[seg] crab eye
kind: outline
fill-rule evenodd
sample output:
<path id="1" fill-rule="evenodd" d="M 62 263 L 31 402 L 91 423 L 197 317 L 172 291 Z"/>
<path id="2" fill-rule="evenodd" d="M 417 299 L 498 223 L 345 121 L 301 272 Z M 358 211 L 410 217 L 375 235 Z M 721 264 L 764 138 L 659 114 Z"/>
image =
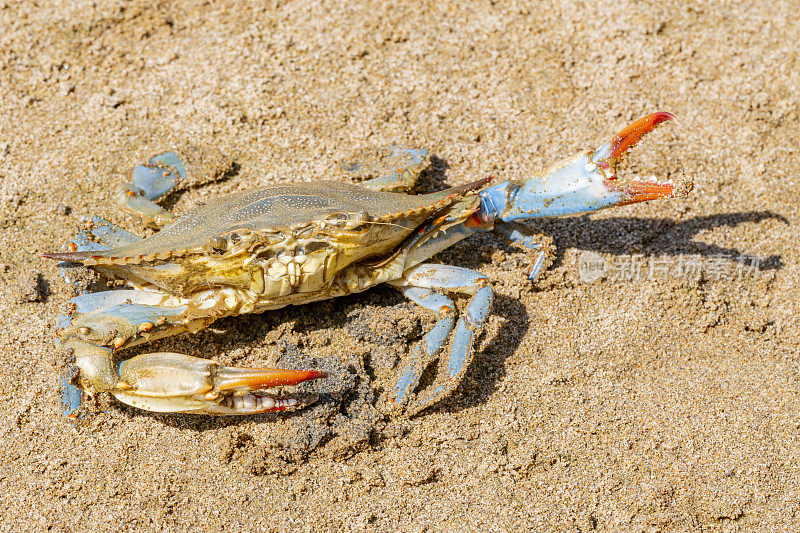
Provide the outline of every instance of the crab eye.
<path id="1" fill-rule="evenodd" d="M 239 243 L 241 240 L 240 234 L 236 233 L 232 233 L 228 235 L 228 239 L 231 245 L 235 245 Z"/>
<path id="2" fill-rule="evenodd" d="M 352 218 L 351 223 L 355 225 L 370 221 L 370 217 L 368 213 L 362 210 L 355 214 Z"/>
<path id="3" fill-rule="evenodd" d="M 366 223 L 370 221 L 370 217 L 366 211 L 362 211 L 351 214 L 348 220 L 342 225 L 343 229 L 353 232 L 358 232 L 362 233 L 368 230 L 369 227 Z"/>
<path id="4" fill-rule="evenodd" d="M 227 249 L 227 240 L 221 236 L 216 236 L 212 237 L 210 244 L 212 250 L 218 253 L 224 253 Z"/>

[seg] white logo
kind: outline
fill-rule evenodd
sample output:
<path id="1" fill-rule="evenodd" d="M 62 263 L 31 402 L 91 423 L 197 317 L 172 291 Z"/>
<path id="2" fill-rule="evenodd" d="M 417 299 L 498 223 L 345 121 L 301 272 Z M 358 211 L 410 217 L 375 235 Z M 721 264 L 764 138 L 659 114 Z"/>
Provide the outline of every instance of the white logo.
<path id="1" fill-rule="evenodd" d="M 592 283 L 606 277 L 608 272 L 608 265 L 606 260 L 600 255 L 596 253 L 588 251 L 582 251 L 578 258 L 578 269 L 579 279 L 585 283 Z"/>

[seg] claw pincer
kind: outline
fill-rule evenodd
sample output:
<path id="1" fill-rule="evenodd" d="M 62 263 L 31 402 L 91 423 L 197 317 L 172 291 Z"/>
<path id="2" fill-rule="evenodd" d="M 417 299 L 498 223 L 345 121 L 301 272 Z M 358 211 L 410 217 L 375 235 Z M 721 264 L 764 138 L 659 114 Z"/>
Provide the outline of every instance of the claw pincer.
<path id="1" fill-rule="evenodd" d="M 613 168 L 636 143 L 662 123 L 676 119 L 670 112 L 658 112 L 642 118 L 629 125 L 598 148 L 575 156 L 550 169 L 546 174 L 520 181 L 508 181 L 490 187 L 481 192 L 481 208 L 475 219 L 484 223 L 497 219 L 507 222 L 513 220 L 557 216 L 591 211 L 672 196 L 676 191 L 675 183 L 634 180 L 627 185 L 619 184 Z"/>
<path id="2" fill-rule="evenodd" d="M 579 213 L 688 193 L 692 184 L 633 180 L 625 184 L 615 176 L 614 165 L 646 134 L 675 116 L 661 111 L 638 120 L 598 147 L 565 160 L 540 176 L 488 185 L 489 178 L 432 194 L 405 195 L 429 161 L 428 150 L 393 146 L 362 155 L 342 167 L 363 180 L 361 186 L 335 181 L 275 185 L 211 200 L 178 218 L 155 202 L 191 175 L 174 152 L 163 153 L 136 167 L 116 198 L 122 209 L 161 231 L 144 240 L 95 216 L 64 252 L 44 254 L 59 261 L 65 279 L 72 279 L 70 270 L 83 264 L 126 288 L 78 295 L 69 302 L 73 315 L 65 320 L 60 342 L 73 366 L 64 375 L 63 403 L 70 414 L 79 409 L 82 393 L 108 392 L 119 401 L 148 411 L 238 415 L 284 410 L 300 405 L 296 398 L 283 395 L 282 388 L 327 376 L 321 371 L 228 367 L 209 359 L 168 352 L 144 353 L 117 363 L 117 355 L 126 348 L 184 332 L 195 333 L 220 318 L 319 301 L 361 291 L 386 282 L 438 317 L 435 325 L 395 368 L 384 398 L 390 410 L 410 416 L 438 402 L 455 390 L 472 361 L 476 340 L 490 314 L 494 294 L 486 276 L 474 270 L 425 262 L 438 253 L 475 232 L 490 231 L 537 254 L 530 276 L 532 280 L 547 266 L 551 246 L 533 235 L 515 220 Z M 470 298 L 462 313 L 451 297 L 454 292 Z M 434 366 L 438 370 L 426 386 L 420 385 L 423 373 Z"/>
<path id="3" fill-rule="evenodd" d="M 119 374 L 125 385 L 110 392 L 119 400 L 130 405 L 170 412 L 228 414 L 252 414 L 289 409 L 298 405 L 295 398 L 278 398 L 273 395 L 257 391 L 282 386 L 295 385 L 308 380 L 326 377 L 324 372 L 311 371 L 225 367 L 211 360 L 201 359 L 178 353 L 152 353 L 140 355 L 119 364 Z"/>

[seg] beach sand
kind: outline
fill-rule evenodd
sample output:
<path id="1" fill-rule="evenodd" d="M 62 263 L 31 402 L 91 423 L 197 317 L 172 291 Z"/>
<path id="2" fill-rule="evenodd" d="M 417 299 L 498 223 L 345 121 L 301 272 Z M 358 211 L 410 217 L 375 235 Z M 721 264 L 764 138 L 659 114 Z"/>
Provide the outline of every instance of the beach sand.
<path id="1" fill-rule="evenodd" d="M 798 266 L 800 163 L 800 5 L 797 1 L 749 2 L 510 2 L 286 1 L 264 2 L 0 2 L 0 482 L 0 531 L 53 531 L 797 531 L 800 527 L 800 385 Z M 637 146 L 623 172 L 695 181 L 690 196 L 528 224 L 533 231 L 549 235 L 558 249 L 553 265 L 532 285 L 526 278 L 534 256 L 487 234 L 464 241 L 434 259 L 486 273 L 496 293 L 494 308 L 463 384 L 450 397 L 411 420 L 385 415 L 377 398 L 395 366 L 434 321 L 389 286 L 318 305 L 225 319 L 197 335 L 183 335 L 151 345 L 241 366 L 312 365 L 330 370 L 320 404 L 287 416 L 228 418 L 144 413 L 101 396 L 77 425 L 62 417 L 57 395 L 64 357 L 56 348 L 56 321 L 71 293 L 44 252 L 57 250 L 76 233 L 82 216 L 97 214 L 144 236 L 147 232 L 113 206 L 114 189 L 133 165 L 170 148 L 195 156 L 194 181 L 167 201 L 179 213 L 212 196 L 262 185 L 330 177 L 337 163 L 360 148 L 396 143 L 428 147 L 435 158 L 416 190 L 426 192 L 483 178 L 524 179 L 564 157 L 598 145 L 629 122 L 660 109 L 679 117 Z M 589 284 L 581 264 L 604 267 L 605 276 Z"/>

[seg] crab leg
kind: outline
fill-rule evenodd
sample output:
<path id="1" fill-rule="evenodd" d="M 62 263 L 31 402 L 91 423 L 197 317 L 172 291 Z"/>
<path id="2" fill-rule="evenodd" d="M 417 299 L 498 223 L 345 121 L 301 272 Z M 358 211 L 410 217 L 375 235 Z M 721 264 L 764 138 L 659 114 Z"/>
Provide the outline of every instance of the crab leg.
<path id="1" fill-rule="evenodd" d="M 140 241 L 140 237 L 120 227 L 113 224 L 107 220 L 97 216 L 93 216 L 88 222 L 87 226 L 87 230 L 104 245 L 114 248 L 128 245 Z"/>
<path id="2" fill-rule="evenodd" d="M 100 217 L 95 216 L 85 221 L 84 231 L 75 236 L 65 248 L 72 252 L 83 251 L 101 251 L 138 242 L 141 238 L 119 227 Z M 61 277 L 67 282 L 73 284 L 79 293 L 86 287 L 81 287 L 80 283 L 76 283 L 70 275 L 71 271 L 76 268 L 84 268 L 80 264 L 67 261 L 61 261 L 57 264 Z M 89 239 L 91 235 L 101 242 L 97 243 Z M 46 258 L 53 254 L 44 254 Z"/>
<path id="3" fill-rule="evenodd" d="M 450 298 L 432 289 L 413 286 L 399 287 L 404 295 L 419 305 L 437 314 L 438 320 L 434 327 L 423 337 L 422 341 L 415 348 L 404 367 L 399 372 L 399 376 L 396 381 L 393 401 L 399 405 L 403 405 L 404 401 L 417 386 L 424 370 L 435 358 L 450 335 L 455 324 L 455 305 Z"/>
<path id="4" fill-rule="evenodd" d="M 510 221 L 520 219 L 555 216 L 591 211 L 688 193 L 692 186 L 687 183 L 681 188 L 670 182 L 639 181 L 635 180 L 625 186 L 617 182 L 614 167 L 638 141 L 661 124 L 676 119 L 671 113 L 658 112 L 642 118 L 625 128 L 597 149 L 575 156 L 552 168 L 547 174 L 522 181 L 503 182 L 481 191 L 481 208 L 466 225 L 473 227 L 490 227 L 494 220 Z"/>
<path id="5" fill-rule="evenodd" d="M 527 277 L 532 281 L 536 280 L 543 270 L 548 258 L 549 248 L 542 243 L 537 241 L 536 237 L 526 234 L 526 228 L 520 224 L 509 222 L 497 221 L 494 225 L 493 231 L 501 235 L 508 241 L 533 251 L 537 252 L 531 271 Z"/>
<path id="6" fill-rule="evenodd" d="M 280 398 L 262 391 L 262 389 L 298 384 L 308 380 L 326 377 L 326 373 L 317 371 L 247 368 L 222 366 L 213 361 L 176 353 L 150 353 L 137 356 L 119 364 L 119 372 L 122 382 L 110 392 L 118 400 L 135 407 L 151 411 L 235 415 L 256 414 L 289 409 L 298 405 L 296 398 Z"/>
<path id="7" fill-rule="evenodd" d="M 64 344 L 64 349 L 71 350 L 78 363 L 78 353 L 90 356 L 82 359 L 78 365 L 71 367 L 61 376 L 62 400 L 66 415 L 74 415 L 80 408 L 82 401 L 82 390 L 75 383 L 81 372 L 94 379 L 93 387 L 97 389 L 114 386 L 119 381 L 112 365 L 113 353 L 111 349 L 85 342 L 77 342 L 73 340 Z M 59 326 L 67 333 L 72 332 L 73 337 L 79 337 L 82 331 L 96 336 L 101 329 L 93 331 L 87 324 L 94 325 L 92 313 L 101 309 L 111 309 L 133 303 L 154 307 L 162 298 L 157 293 L 135 290 L 111 290 L 93 293 L 86 292 L 68 301 L 68 305 L 76 316 L 63 315 L 59 316 Z M 129 324 L 129 331 L 134 335 L 137 330 L 136 325 Z M 98 323 L 103 323 L 102 316 Z M 74 343 L 70 348 L 69 342 Z M 103 376 L 102 380 L 96 376 Z M 87 314 L 89 319 L 84 319 Z"/>
<path id="8" fill-rule="evenodd" d="M 76 372 L 66 372 L 62 378 L 69 386 L 63 388 L 62 401 L 66 409 L 65 414 L 74 415 L 80 407 L 82 400 L 81 389 L 93 392 L 109 392 L 120 401 L 135 407 L 156 412 L 172 412 L 244 415 L 286 410 L 298 405 L 296 398 L 284 398 L 268 393 L 264 389 L 294 385 L 310 380 L 327 377 L 325 373 L 311 370 L 294 370 L 230 367 L 220 365 L 214 361 L 177 353 L 145 353 L 124 361 L 115 367 L 112 362 L 112 350 L 81 339 L 72 338 L 64 342 L 64 348 L 74 355 Z"/>
<path id="9" fill-rule="evenodd" d="M 187 179 L 187 171 L 175 152 L 166 152 L 152 158 L 146 163 L 138 165 L 132 169 L 129 182 L 119 185 L 116 198 L 117 203 L 124 212 L 141 217 L 143 224 L 159 229 L 174 219 L 174 215 L 154 202 L 167 194 L 182 180 Z"/>
<path id="10" fill-rule="evenodd" d="M 325 376 L 323 372 L 248 368 L 224 367 L 213 361 L 176 353 L 150 353 L 138 355 L 116 366 L 113 361 L 114 352 L 122 348 L 205 326 L 204 318 L 195 323 L 184 316 L 187 307 L 153 305 L 162 295 L 145 291 L 120 290 L 81 295 L 72 300 L 77 315 L 61 334 L 63 349 L 74 356 L 74 366 L 77 370 L 64 375 L 62 401 L 68 414 L 73 414 L 80 406 L 80 389 L 95 392 L 109 392 L 122 402 L 151 411 L 223 414 L 252 414 L 289 409 L 297 404 L 297 399 L 280 398 L 262 391 L 262 389 L 295 384 Z"/>
<path id="11" fill-rule="evenodd" d="M 408 148 L 397 145 L 393 145 L 388 147 L 361 151 L 342 164 L 344 170 L 356 176 L 364 178 L 375 176 L 362 182 L 361 186 L 369 189 L 393 192 L 405 191 L 411 189 L 419 176 L 429 162 L 429 151 L 425 149 Z"/>
<path id="12" fill-rule="evenodd" d="M 459 318 L 455 326 L 447 367 L 437 377 L 429 388 L 419 392 L 413 400 L 409 395 L 416 388 L 424 368 L 441 348 L 451 327 L 448 316 L 456 309 L 436 309 L 441 318 L 435 327 L 422 341 L 423 347 L 415 350 L 410 363 L 401 369 L 395 388 L 394 403 L 399 407 L 405 406 L 405 412 L 409 417 L 437 402 L 455 389 L 466 371 L 473 356 L 474 335 L 486 320 L 493 301 L 493 293 L 485 276 L 478 272 L 458 267 L 434 264 L 422 264 L 407 270 L 402 279 L 391 283 L 399 287 L 412 287 L 431 290 L 426 297 L 424 291 L 411 292 L 417 302 L 430 309 L 439 304 L 453 303 L 449 299 L 433 297 L 440 290 L 455 291 L 472 295 L 466 310 Z"/>
<path id="13" fill-rule="evenodd" d="M 99 309 L 118 305 L 122 305 L 131 303 L 154 306 L 159 304 L 163 298 L 161 294 L 154 292 L 138 290 L 130 290 L 119 289 L 82 294 L 67 301 L 68 306 L 81 315 L 89 313 Z"/>
<path id="14" fill-rule="evenodd" d="M 87 233 L 80 233 L 67 245 L 72 251 L 105 250 L 115 246 L 121 246 L 137 242 L 141 238 L 117 226 L 102 218 L 95 216 L 90 219 L 86 229 L 89 234 L 99 239 L 101 243 L 90 241 Z M 105 291 L 97 293 L 84 292 L 67 303 L 79 313 L 84 314 L 112 303 L 123 303 L 141 295 L 154 295 L 140 291 Z M 62 391 L 61 402 L 65 409 L 64 414 L 73 415 L 80 409 L 83 394 L 81 389 L 74 384 L 74 366 L 62 373 L 61 380 Z M 63 261 L 58 263 L 58 268 L 62 278 L 75 286 L 78 291 L 82 293 L 80 284 L 73 281 L 69 272 L 76 267 L 83 268 L 77 264 Z M 60 327 L 66 329 L 72 324 L 72 317 L 68 315 L 60 315 L 57 320 Z M 141 303 L 156 303 L 155 301 Z"/>
<path id="15" fill-rule="evenodd" d="M 87 234 L 80 232 L 65 247 L 72 251 L 101 251 L 110 249 L 111 247 L 107 245 L 91 241 Z M 81 288 L 69 274 L 75 268 L 83 268 L 80 264 L 64 260 L 60 260 L 57 266 L 61 276 L 66 282 L 73 284 L 76 290 L 80 292 Z M 45 253 L 44 257 L 48 257 Z"/>
<path id="16" fill-rule="evenodd" d="M 64 328 L 61 334 L 61 349 L 74 358 L 74 368 L 62 376 L 62 400 L 67 414 L 73 415 L 80 406 L 80 389 L 95 391 L 113 390 L 118 384 L 120 379 L 113 362 L 113 351 L 126 344 L 131 345 L 137 340 L 156 338 L 185 331 L 180 324 L 166 324 L 170 318 L 178 316 L 185 311 L 185 307 L 169 308 L 155 305 L 162 297 L 151 292 L 123 290 L 81 294 L 70 301 L 75 317 L 63 316 L 60 321 Z"/>

